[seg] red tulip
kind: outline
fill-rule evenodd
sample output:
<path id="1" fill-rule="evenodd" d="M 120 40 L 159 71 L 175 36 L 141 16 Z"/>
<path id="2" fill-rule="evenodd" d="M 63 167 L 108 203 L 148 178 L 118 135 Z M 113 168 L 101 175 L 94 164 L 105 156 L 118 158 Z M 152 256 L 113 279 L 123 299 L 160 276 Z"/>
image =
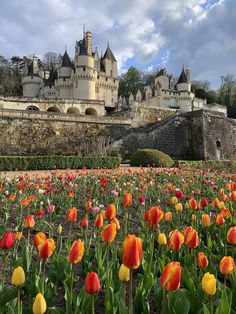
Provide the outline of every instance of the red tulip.
<path id="1" fill-rule="evenodd" d="M 227 235 L 227 239 L 228 243 L 232 244 L 236 244 L 236 226 L 232 227 L 231 227 L 228 232 Z"/>
<path id="2" fill-rule="evenodd" d="M 47 240 L 43 242 L 43 243 L 38 246 L 39 257 L 44 258 L 45 258 L 45 259 L 50 257 L 53 253 L 56 247 L 53 239 L 47 239 Z"/>
<path id="3" fill-rule="evenodd" d="M 0 240 L 0 248 L 6 250 L 10 249 L 13 246 L 14 242 L 14 238 L 13 234 L 9 231 L 5 232 L 5 233 Z"/>
<path id="4" fill-rule="evenodd" d="M 170 291 L 175 291 L 179 289 L 180 288 L 181 272 L 181 267 L 179 262 L 170 262 L 165 266 L 161 275 L 160 280 L 161 285 L 165 290 Z"/>
<path id="5" fill-rule="evenodd" d="M 176 229 L 172 231 L 169 234 L 168 245 L 171 250 L 178 251 L 181 247 L 184 242 L 184 235 Z"/>
<path id="6" fill-rule="evenodd" d="M 67 213 L 66 217 L 66 221 L 69 222 L 76 222 L 77 216 L 77 210 L 74 206 L 73 208 L 70 208 Z"/>
<path id="7" fill-rule="evenodd" d="M 110 223 L 112 224 L 108 224 L 101 233 L 102 238 L 104 242 L 109 243 L 113 242 L 113 241 L 115 238 L 117 232 L 116 225 L 115 223 Z"/>
<path id="8" fill-rule="evenodd" d="M 208 261 L 207 257 L 203 252 L 199 252 L 197 256 L 197 266 L 201 268 L 206 268 L 208 265 Z"/>
<path id="9" fill-rule="evenodd" d="M 149 218 L 149 210 L 146 210 L 144 213 L 144 221 L 148 222 Z"/>
<path id="10" fill-rule="evenodd" d="M 197 201 L 193 198 L 189 200 L 189 204 L 191 209 L 196 210 L 200 209 L 199 208 L 199 205 Z"/>
<path id="11" fill-rule="evenodd" d="M 106 219 L 111 220 L 115 218 L 116 218 L 116 208 L 114 204 L 109 204 L 111 205 L 108 205 L 105 211 L 105 215 Z"/>
<path id="12" fill-rule="evenodd" d="M 70 248 L 67 258 L 67 261 L 73 264 L 75 264 L 81 261 L 84 255 L 84 244 L 81 240 L 77 240 L 75 241 L 74 241 Z"/>
<path id="13" fill-rule="evenodd" d="M 198 234 L 196 230 L 190 226 L 185 229 L 184 234 L 185 244 L 190 248 L 196 248 L 199 244 L 200 242 Z"/>
<path id="14" fill-rule="evenodd" d="M 80 226 L 85 229 L 88 228 L 89 223 L 88 222 L 87 218 L 85 217 L 83 217 L 80 222 Z"/>
<path id="15" fill-rule="evenodd" d="M 85 282 L 85 289 L 88 294 L 95 293 L 97 293 L 100 289 L 100 281 L 98 276 L 97 273 L 93 272 L 89 272 L 87 276 Z"/>
<path id="16" fill-rule="evenodd" d="M 235 264 L 234 259 L 230 256 L 225 256 L 221 259 L 220 266 L 220 272 L 225 275 L 229 275 L 233 273 L 235 268 Z"/>
<path id="17" fill-rule="evenodd" d="M 156 227 L 163 218 L 163 213 L 160 207 L 161 206 L 154 206 L 149 209 L 149 214 L 148 223 L 150 227 Z"/>
<path id="18" fill-rule="evenodd" d="M 34 216 L 32 215 L 28 215 L 25 219 L 25 224 L 24 222 L 25 228 L 30 229 L 28 228 L 33 228 L 35 224 Z"/>
<path id="19" fill-rule="evenodd" d="M 231 195 L 230 196 L 231 201 L 236 201 L 236 191 L 232 191 Z"/>
<path id="20" fill-rule="evenodd" d="M 142 240 L 134 235 L 129 235 L 131 234 L 127 235 L 122 244 L 122 251 L 123 259 L 123 263 L 127 268 L 131 269 L 135 269 L 139 267 L 141 262 L 142 256 Z"/>
<path id="21" fill-rule="evenodd" d="M 225 222 L 225 220 L 222 214 L 217 214 L 216 219 L 216 225 L 219 226 L 223 225 Z"/>
<path id="22" fill-rule="evenodd" d="M 203 197 L 201 200 L 201 207 L 203 208 L 207 207 L 208 203 L 207 199 Z"/>

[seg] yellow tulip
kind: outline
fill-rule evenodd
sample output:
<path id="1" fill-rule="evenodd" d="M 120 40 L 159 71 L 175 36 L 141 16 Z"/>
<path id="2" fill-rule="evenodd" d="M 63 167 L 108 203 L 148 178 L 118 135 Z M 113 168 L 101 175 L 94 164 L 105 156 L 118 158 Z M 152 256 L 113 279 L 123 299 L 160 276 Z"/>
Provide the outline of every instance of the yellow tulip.
<path id="1" fill-rule="evenodd" d="M 23 285 L 25 282 L 25 275 L 24 271 L 22 267 L 18 266 L 14 271 L 12 275 L 12 285 L 19 286 Z"/>
<path id="2" fill-rule="evenodd" d="M 186 202 L 185 205 L 185 209 L 189 209 L 190 207 L 188 202 Z"/>
<path id="3" fill-rule="evenodd" d="M 220 209 L 225 208 L 225 203 L 222 201 L 220 201 L 219 206 Z"/>
<path id="4" fill-rule="evenodd" d="M 158 236 L 158 244 L 161 245 L 166 245 L 167 243 L 166 237 L 164 233 L 160 233 Z"/>
<path id="5" fill-rule="evenodd" d="M 119 280 L 122 281 L 129 281 L 130 279 L 130 269 L 128 268 L 123 264 L 120 266 L 119 273 Z"/>
<path id="6" fill-rule="evenodd" d="M 175 206 L 176 211 L 178 212 L 182 212 L 183 211 L 183 207 L 181 203 L 177 203 Z"/>
<path id="7" fill-rule="evenodd" d="M 174 195 L 171 199 L 172 204 L 174 204 L 174 205 L 178 203 L 178 198 L 175 196 Z"/>
<path id="8" fill-rule="evenodd" d="M 194 214 L 192 214 L 192 221 L 196 221 L 197 220 L 197 216 Z"/>
<path id="9" fill-rule="evenodd" d="M 202 289 L 206 294 L 210 295 L 214 295 L 216 292 L 216 285 L 217 281 L 214 275 L 208 272 L 206 273 L 205 273 L 202 279 Z"/>
<path id="10" fill-rule="evenodd" d="M 33 304 L 33 313 L 36 314 L 44 314 L 46 312 L 47 306 L 46 302 L 42 294 L 40 293 L 38 293 Z"/>

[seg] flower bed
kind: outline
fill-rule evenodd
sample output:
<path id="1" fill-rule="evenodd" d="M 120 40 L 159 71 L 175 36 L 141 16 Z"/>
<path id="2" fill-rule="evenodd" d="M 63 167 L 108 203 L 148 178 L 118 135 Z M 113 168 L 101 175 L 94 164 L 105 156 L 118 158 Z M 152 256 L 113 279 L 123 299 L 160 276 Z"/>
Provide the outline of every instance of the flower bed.
<path id="1" fill-rule="evenodd" d="M 0 178 L 1 217 L 0 240 L 1 263 L 0 272 L 0 313 L 74 313 L 115 313 L 236 313 L 236 271 L 235 267 L 236 245 L 236 172 L 216 172 L 149 168 L 138 170 L 126 169 L 82 171 L 72 174 L 68 171 L 62 174 L 56 171 L 45 177 L 40 178 L 36 175 L 32 178 L 27 175 L 14 179 Z"/>

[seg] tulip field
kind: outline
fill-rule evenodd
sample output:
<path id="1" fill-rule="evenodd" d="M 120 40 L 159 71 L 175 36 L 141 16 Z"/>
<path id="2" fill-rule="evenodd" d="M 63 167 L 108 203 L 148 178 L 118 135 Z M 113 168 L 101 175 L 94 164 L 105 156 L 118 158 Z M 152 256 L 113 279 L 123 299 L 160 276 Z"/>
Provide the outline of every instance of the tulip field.
<path id="1" fill-rule="evenodd" d="M 13 179 L 0 176 L 0 261 L 0 314 L 22 313 L 26 314 L 61 313 L 94 313 L 121 314 L 142 313 L 183 314 L 212 313 L 223 314 L 236 313 L 236 172 L 218 171 L 145 168 L 120 169 L 111 170 L 84 170 L 60 172 L 54 169 L 49 175 L 25 174 Z"/>

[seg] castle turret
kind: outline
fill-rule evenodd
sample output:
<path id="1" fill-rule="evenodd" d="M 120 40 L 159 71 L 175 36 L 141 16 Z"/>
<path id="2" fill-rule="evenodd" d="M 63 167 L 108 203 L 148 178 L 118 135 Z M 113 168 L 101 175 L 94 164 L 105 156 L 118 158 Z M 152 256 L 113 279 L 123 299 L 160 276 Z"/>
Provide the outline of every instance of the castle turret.
<path id="1" fill-rule="evenodd" d="M 114 55 L 109 46 L 109 43 L 106 50 L 106 51 L 101 61 L 105 68 L 106 74 L 106 75 L 110 76 L 117 77 L 117 61 L 114 56 Z"/>
<path id="2" fill-rule="evenodd" d="M 92 53 L 92 43 L 91 45 L 92 36 L 91 32 L 86 32 L 83 39 L 76 43 L 75 53 L 75 67 L 74 84 L 73 89 L 74 93 L 73 98 L 88 99 L 96 99 L 95 92 L 95 80 L 97 76 L 97 72 L 94 66 L 94 59 Z"/>
<path id="3" fill-rule="evenodd" d="M 188 75 L 187 77 L 186 72 L 184 68 L 184 66 L 182 70 L 182 71 L 178 80 L 176 87 L 177 87 L 177 91 L 182 92 L 191 92 L 191 88 L 190 77 L 189 78 L 190 74 L 189 71 L 188 73 L 187 71 Z"/>
<path id="4" fill-rule="evenodd" d="M 39 75 L 38 63 L 38 59 L 37 57 L 33 57 L 33 59 L 31 63 L 26 67 L 26 72 L 23 77 L 22 81 L 23 89 L 23 97 L 27 97 L 32 98 L 37 97 L 39 96 L 39 92 L 42 81 L 42 79 Z"/>
<path id="5" fill-rule="evenodd" d="M 66 50 L 65 49 L 64 55 L 62 57 L 61 61 L 61 65 L 59 69 L 59 76 L 62 77 L 69 77 L 71 76 L 72 68 L 72 64 L 70 59 Z"/>

